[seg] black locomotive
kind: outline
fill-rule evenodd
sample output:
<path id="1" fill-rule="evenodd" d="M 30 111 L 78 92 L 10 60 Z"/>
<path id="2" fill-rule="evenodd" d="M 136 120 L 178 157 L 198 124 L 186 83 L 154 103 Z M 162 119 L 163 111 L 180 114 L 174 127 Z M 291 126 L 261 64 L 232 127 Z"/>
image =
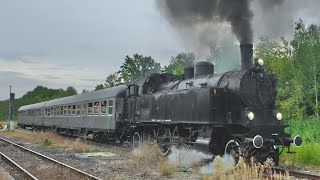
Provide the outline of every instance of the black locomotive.
<path id="1" fill-rule="evenodd" d="M 194 67 L 185 67 L 183 77 L 171 74 L 153 74 L 149 76 L 135 81 L 127 85 L 60 99 L 22 107 L 19 111 L 20 127 L 45 128 L 50 128 L 59 132 L 87 136 L 91 134 L 94 138 L 102 140 L 116 140 L 120 142 L 132 142 L 133 146 L 148 138 L 155 140 L 161 145 L 166 153 L 171 145 L 181 145 L 186 144 L 190 145 L 207 143 L 210 151 L 215 155 L 232 154 L 237 161 L 239 156 L 249 157 L 254 156 L 261 162 L 271 157 L 278 164 L 280 152 L 292 143 L 299 147 L 302 143 L 300 135 L 293 138 L 283 130 L 288 126 L 282 124 L 282 114 L 277 111 L 275 102 L 276 92 L 276 81 L 275 77 L 264 72 L 262 60 L 256 60 L 252 64 L 253 50 L 252 44 L 241 44 L 241 70 L 236 70 L 219 74 L 214 74 L 214 67 L 212 63 L 206 62 L 197 62 Z"/>

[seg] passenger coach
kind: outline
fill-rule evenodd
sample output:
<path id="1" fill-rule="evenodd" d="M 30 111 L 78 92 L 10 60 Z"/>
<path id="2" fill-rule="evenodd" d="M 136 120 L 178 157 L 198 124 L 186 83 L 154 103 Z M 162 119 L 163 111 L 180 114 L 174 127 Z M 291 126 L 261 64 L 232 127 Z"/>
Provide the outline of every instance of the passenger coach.
<path id="1" fill-rule="evenodd" d="M 81 132 L 90 131 L 112 131 L 116 129 L 116 108 L 119 102 L 121 105 L 126 94 L 127 86 L 120 86 L 116 87 L 105 89 L 83 94 L 67 97 L 30 105 L 24 106 L 19 109 L 19 126 L 23 128 L 29 127 L 31 128 L 38 129 L 49 128 L 54 130 L 61 131 L 68 129 L 68 133 L 72 133 L 76 134 Z"/>

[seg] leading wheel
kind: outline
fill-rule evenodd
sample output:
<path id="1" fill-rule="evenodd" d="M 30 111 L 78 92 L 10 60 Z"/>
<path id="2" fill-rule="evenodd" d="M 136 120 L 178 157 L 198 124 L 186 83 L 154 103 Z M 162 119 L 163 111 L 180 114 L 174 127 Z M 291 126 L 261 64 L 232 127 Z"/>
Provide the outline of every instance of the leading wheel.
<path id="1" fill-rule="evenodd" d="M 231 156 L 234 160 L 235 165 L 238 165 L 240 157 L 242 156 L 242 150 L 241 143 L 237 140 L 233 140 L 233 139 L 228 141 L 225 147 L 225 153 L 224 151 L 225 156 L 227 154 Z"/>

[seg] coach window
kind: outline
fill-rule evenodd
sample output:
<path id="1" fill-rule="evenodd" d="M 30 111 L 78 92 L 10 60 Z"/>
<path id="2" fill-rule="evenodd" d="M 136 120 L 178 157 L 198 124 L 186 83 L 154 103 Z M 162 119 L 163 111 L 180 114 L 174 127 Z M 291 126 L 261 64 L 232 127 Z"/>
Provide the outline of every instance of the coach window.
<path id="1" fill-rule="evenodd" d="M 68 107 L 68 116 L 71 116 L 72 114 L 72 106 L 70 104 Z"/>
<path id="2" fill-rule="evenodd" d="M 59 117 L 60 113 L 59 110 L 61 109 L 59 107 L 55 107 L 55 116 L 58 117 Z"/>
<path id="3" fill-rule="evenodd" d="M 50 117 L 51 115 L 51 113 L 50 108 L 47 108 L 47 117 Z"/>
<path id="4" fill-rule="evenodd" d="M 50 113 L 49 117 L 52 117 L 53 115 L 53 113 L 52 108 L 48 108 L 48 109 Z"/>
<path id="5" fill-rule="evenodd" d="M 114 102 L 112 99 L 108 101 L 108 116 L 112 116 L 113 112 Z"/>
<path id="6" fill-rule="evenodd" d="M 88 116 L 93 114 L 93 108 L 92 110 L 93 106 L 93 103 L 91 102 L 89 103 L 88 104 Z"/>
<path id="7" fill-rule="evenodd" d="M 60 108 L 59 112 L 60 110 L 60 117 L 64 116 L 63 115 L 63 106 L 58 107 Z"/>
<path id="8" fill-rule="evenodd" d="M 76 114 L 76 105 L 72 105 L 72 116 L 75 116 Z"/>
<path id="9" fill-rule="evenodd" d="M 67 117 L 68 115 L 68 111 L 67 106 L 64 106 L 64 117 Z"/>
<path id="10" fill-rule="evenodd" d="M 58 117 L 59 115 L 59 108 L 57 107 L 55 107 L 55 116 Z"/>
<path id="11" fill-rule="evenodd" d="M 87 103 L 83 104 L 82 113 L 83 116 L 85 116 L 87 111 L 87 104 L 85 104 Z"/>
<path id="12" fill-rule="evenodd" d="M 95 116 L 99 115 L 100 105 L 100 103 L 98 102 L 94 102 L 94 114 Z"/>
<path id="13" fill-rule="evenodd" d="M 64 115 L 64 109 L 62 105 L 60 108 L 60 117 L 63 117 Z"/>
<path id="14" fill-rule="evenodd" d="M 106 107 L 106 101 L 101 101 L 101 109 L 100 113 L 101 111 L 101 116 L 106 116 L 106 109 L 107 105 Z"/>
<path id="15" fill-rule="evenodd" d="M 53 118 L 56 114 L 54 106 L 52 109 L 51 107 L 52 116 Z"/>
<path id="16" fill-rule="evenodd" d="M 76 115 L 79 116 L 81 115 L 81 109 L 80 105 L 76 105 Z"/>

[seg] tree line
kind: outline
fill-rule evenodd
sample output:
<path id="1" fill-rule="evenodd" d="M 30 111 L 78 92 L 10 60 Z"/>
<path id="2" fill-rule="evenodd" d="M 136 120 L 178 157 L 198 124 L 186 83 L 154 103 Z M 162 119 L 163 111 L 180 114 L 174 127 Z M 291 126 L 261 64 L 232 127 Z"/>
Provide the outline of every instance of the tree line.
<path id="1" fill-rule="evenodd" d="M 19 98 L 14 101 L 13 118 L 13 119 L 17 119 L 17 115 L 18 109 L 22 106 L 37 103 L 54 99 L 61 98 L 69 96 L 76 95 L 77 93 L 76 89 L 74 87 L 70 86 L 65 89 L 52 89 L 45 87 L 41 86 L 37 86 L 36 88 L 28 92 L 20 98 Z M 6 120 L 7 118 L 8 112 L 8 100 L 4 100 L 6 101 L 0 101 L 0 121 L 2 120 Z"/>

